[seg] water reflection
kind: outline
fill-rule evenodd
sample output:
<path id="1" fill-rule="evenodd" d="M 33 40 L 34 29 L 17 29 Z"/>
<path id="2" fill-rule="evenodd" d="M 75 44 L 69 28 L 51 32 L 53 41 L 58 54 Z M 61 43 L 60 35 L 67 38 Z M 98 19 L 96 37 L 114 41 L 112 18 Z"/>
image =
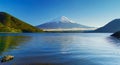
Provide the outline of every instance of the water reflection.
<path id="1" fill-rule="evenodd" d="M 26 45 L 24 49 L 25 52 L 18 51 L 21 52 L 20 55 L 20 56 L 19 58 L 17 54 L 16 64 L 19 65 L 27 65 L 25 64 L 32 65 L 100 65 L 95 63 L 96 62 L 93 62 L 83 55 L 87 55 L 86 52 L 85 52 L 79 48 L 81 48 L 82 41 L 78 41 L 83 38 L 80 38 L 82 37 L 71 35 L 67 36 L 63 35 L 52 34 L 54 35 L 50 36 L 47 34 L 43 36 L 37 35 L 38 36 L 33 36 L 32 41 L 33 42 L 28 42 L 30 43 Z M 34 49 L 35 50 L 30 50 L 30 49 Z M 11 64 L 13 64 L 12 62 Z"/>
<path id="2" fill-rule="evenodd" d="M 15 36 L 10 36 L 0 37 L 0 45 L 5 47 L 2 48 L 3 53 L 4 52 L 9 50 L 7 49 L 14 49 L 9 52 L 5 52 L 8 54 L 13 54 L 15 57 L 15 59 L 10 62 L 3 64 L 6 65 L 120 65 L 120 61 L 119 63 L 120 57 L 120 49 L 116 49 L 114 46 L 116 42 L 114 42 L 115 40 L 111 38 L 106 38 L 111 34 L 92 34 L 76 33 L 78 34 L 72 33 L 71 34 L 65 33 L 51 33 L 47 34 L 43 33 L 45 34 L 28 34 L 28 36 L 27 37 L 25 33 L 25 36 L 19 36 L 13 35 Z M 19 49 L 15 49 L 16 48 L 20 48 Z M 31 36 L 32 38 L 32 39 L 30 38 Z M 22 44 L 24 45 L 21 45 Z"/>
<path id="3" fill-rule="evenodd" d="M 0 55 L 2 55 L 2 53 L 8 51 L 12 49 L 16 49 L 17 47 L 18 46 L 22 44 L 24 44 L 24 42 L 26 42 L 32 38 L 29 36 L 30 37 L 26 36 L 0 36 Z"/>
<path id="4" fill-rule="evenodd" d="M 111 37 L 107 37 L 107 40 L 115 46 L 120 47 L 120 39 L 118 39 L 114 37 L 110 36 Z"/>

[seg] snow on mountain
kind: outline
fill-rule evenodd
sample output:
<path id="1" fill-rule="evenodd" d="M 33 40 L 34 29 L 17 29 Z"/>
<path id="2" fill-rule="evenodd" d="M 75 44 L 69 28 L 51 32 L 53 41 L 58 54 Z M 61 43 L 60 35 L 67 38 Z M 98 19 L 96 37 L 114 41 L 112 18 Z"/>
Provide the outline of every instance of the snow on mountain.
<path id="1" fill-rule="evenodd" d="M 37 26 L 38 28 L 47 29 L 65 29 L 78 28 L 91 28 L 91 27 L 79 24 L 64 16 L 63 16 L 56 18 L 48 22 Z"/>
<path id="2" fill-rule="evenodd" d="M 60 16 L 62 17 L 59 17 L 50 21 L 51 22 L 56 22 L 61 23 L 59 22 L 66 23 L 73 23 L 73 21 L 64 16 Z"/>

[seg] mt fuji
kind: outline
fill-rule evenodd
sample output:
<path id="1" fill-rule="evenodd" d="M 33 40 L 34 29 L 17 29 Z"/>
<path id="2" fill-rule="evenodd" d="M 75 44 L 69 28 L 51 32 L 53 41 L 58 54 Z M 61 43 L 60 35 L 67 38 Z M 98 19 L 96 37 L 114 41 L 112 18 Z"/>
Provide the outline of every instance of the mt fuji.
<path id="1" fill-rule="evenodd" d="M 83 28 L 81 29 L 86 28 L 93 28 L 91 27 L 79 24 L 64 16 L 62 16 L 57 18 L 56 18 L 46 23 L 44 23 L 40 25 L 36 26 L 39 28 L 44 29 L 70 29 Z"/>

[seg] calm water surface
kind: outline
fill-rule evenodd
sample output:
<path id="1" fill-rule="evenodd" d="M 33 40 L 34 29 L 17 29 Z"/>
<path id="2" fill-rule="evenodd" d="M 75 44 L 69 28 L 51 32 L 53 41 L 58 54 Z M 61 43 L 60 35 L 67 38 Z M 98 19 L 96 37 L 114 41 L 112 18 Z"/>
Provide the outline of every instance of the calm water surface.
<path id="1" fill-rule="evenodd" d="M 13 55 L 16 57 L 11 61 L 3 63 L 0 63 L 0 65 L 120 65 L 120 42 L 119 40 L 112 37 L 110 37 L 111 33 L 39 33 L 25 33 L 21 34 L 0 34 L 0 57 L 6 55 Z"/>

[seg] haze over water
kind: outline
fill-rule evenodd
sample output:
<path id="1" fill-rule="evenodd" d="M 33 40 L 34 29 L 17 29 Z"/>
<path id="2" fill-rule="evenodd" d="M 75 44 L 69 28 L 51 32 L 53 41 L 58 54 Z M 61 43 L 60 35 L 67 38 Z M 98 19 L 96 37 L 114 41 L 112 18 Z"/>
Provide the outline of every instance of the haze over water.
<path id="1" fill-rule="evenodd" d="M 119 63 L 120 57 L 120 41 L 112 37 L 110 37 L 111 33 L 42 33 L 38 34 L 30 33 L 23 33 L 19 34 L 0 34 L 0 57 L 4 55 L 13 55 L 16 57 L 11 61 L 3 63 L 0 63 L 0 65 L 2 64 L 3 65 L 40 65 L 120 65 L 120 61 Z"/>

